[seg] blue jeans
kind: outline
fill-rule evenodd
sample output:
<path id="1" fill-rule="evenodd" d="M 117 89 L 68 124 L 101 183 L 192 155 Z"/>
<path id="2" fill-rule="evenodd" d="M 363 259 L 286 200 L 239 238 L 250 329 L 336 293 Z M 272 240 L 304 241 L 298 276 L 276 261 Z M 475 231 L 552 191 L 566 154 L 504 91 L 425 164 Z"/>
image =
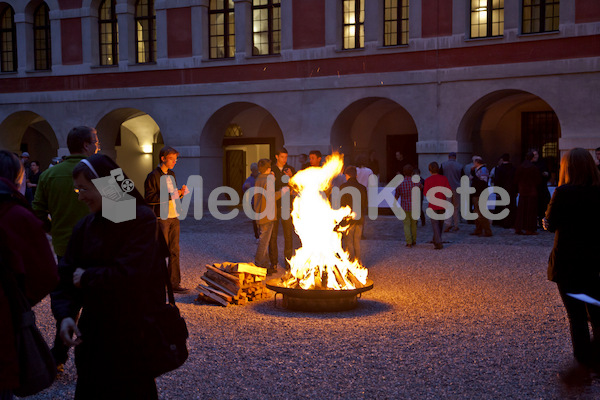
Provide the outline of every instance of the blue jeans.
<path id="1" fill-rule="evenodd" d="M 268 268 L 272 265 L 272 261 L 270 258 L 269 243 L 271 239 L 276 221 L 273 221 L 262 224 L 258 224 L 259 230 L 259 241 L 255 257 L 255 264 L 260 267 Z"/>

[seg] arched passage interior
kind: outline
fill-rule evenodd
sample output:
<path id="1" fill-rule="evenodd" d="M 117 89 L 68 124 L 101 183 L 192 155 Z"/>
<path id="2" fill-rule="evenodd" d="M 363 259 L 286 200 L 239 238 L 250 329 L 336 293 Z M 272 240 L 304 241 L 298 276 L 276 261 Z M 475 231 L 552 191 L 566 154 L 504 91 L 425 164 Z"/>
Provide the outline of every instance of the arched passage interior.
<path id="1" fill-rule="evenodd" d="M 401 105 L 387 98 L 373 97 L 355 101 L 343 110 L 334 122 L 331 132 L 331 143 L 332 149 L 345 154 L 346 163 L 356 163 L 360 157 L 368 157 L 371 152 L 378 161 L 380 180 L 384 182 L 391 180 L 396 174 L 397 170 L 396 152 L 401 153 L 405 161 L 414 166 L 418 165 L 418 159 L 416 148 L 418 137 L 417 127 L 411 115 Z"/>

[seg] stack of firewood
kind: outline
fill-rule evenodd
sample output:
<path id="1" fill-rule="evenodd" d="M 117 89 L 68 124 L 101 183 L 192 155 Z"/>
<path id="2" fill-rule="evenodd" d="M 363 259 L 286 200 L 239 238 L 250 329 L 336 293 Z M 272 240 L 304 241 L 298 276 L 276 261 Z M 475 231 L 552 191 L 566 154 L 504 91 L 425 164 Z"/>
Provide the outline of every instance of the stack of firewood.
<path id="1" fill-rule="evenodd" d="M 202 277 L 203 282 L 198 286 L 199 294 L 197 301 L 219 304 L 226 307 L 230 304 L 242 305 L 250 301 L 270 297 L 270 291 L 264 285 L 267 273 L 267 269 L 255 265 L 251 263 L 236 263 L 224 262 L 211 265 L 206 265 L 207 270 Z"/>

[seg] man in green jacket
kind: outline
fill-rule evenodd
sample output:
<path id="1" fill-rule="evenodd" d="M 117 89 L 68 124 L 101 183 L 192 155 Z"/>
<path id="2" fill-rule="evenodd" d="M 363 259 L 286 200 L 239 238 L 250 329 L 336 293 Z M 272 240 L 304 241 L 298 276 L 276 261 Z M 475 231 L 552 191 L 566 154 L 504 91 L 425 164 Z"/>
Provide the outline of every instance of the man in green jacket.
<path id="1" fill-rule="evenodd" d="M 67 144 L 70 154 L 65 160 L 42 173 L 39 180 L 32 207 L 37 217 L 41 219 L 46 229 L 52 237 L 52 245 L 59 262 L 64 255 L 74 226 L 78 221 L 89 213 L 88 207 L 85 203 L 78 201 L 78 196 L 74 191 L 72 172 L 76 165 L 83 159 L 97 153 L 100 149 L 96 129 L 85 126 L 80 126 L 72 129 L 69 133 L 67 139 Z M 59 336 L 61 321 L 57 321 L 56 337 L 52 351 L 59 372 L 62 372 L 68 357 L 68 348 L 63 343 Z"/>

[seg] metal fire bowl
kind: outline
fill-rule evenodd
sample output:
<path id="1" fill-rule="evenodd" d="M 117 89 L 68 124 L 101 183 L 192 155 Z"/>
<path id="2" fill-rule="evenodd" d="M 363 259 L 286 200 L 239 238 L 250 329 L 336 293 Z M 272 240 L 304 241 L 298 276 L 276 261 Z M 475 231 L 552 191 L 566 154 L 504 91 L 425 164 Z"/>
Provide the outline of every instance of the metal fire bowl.
<path id="1" fill-rule="evenodd" d="M 321 312 L 344 311 L 354 309 L 358 304 L 357 300 L 361 293 L 365 292 L 373 288 L 373 281 L 368 278 L 365 287 L 348 290 L 331 290 L 317 289 L 309 290 L 283 287 L 279 285 L 279 279 L 272 279 L 266 282 L 266 287 L 276 292 L 275 299 L 275 304 L 277 307 L 277 294 L 281 293 L 283 307 L 295 311 Z"/>

